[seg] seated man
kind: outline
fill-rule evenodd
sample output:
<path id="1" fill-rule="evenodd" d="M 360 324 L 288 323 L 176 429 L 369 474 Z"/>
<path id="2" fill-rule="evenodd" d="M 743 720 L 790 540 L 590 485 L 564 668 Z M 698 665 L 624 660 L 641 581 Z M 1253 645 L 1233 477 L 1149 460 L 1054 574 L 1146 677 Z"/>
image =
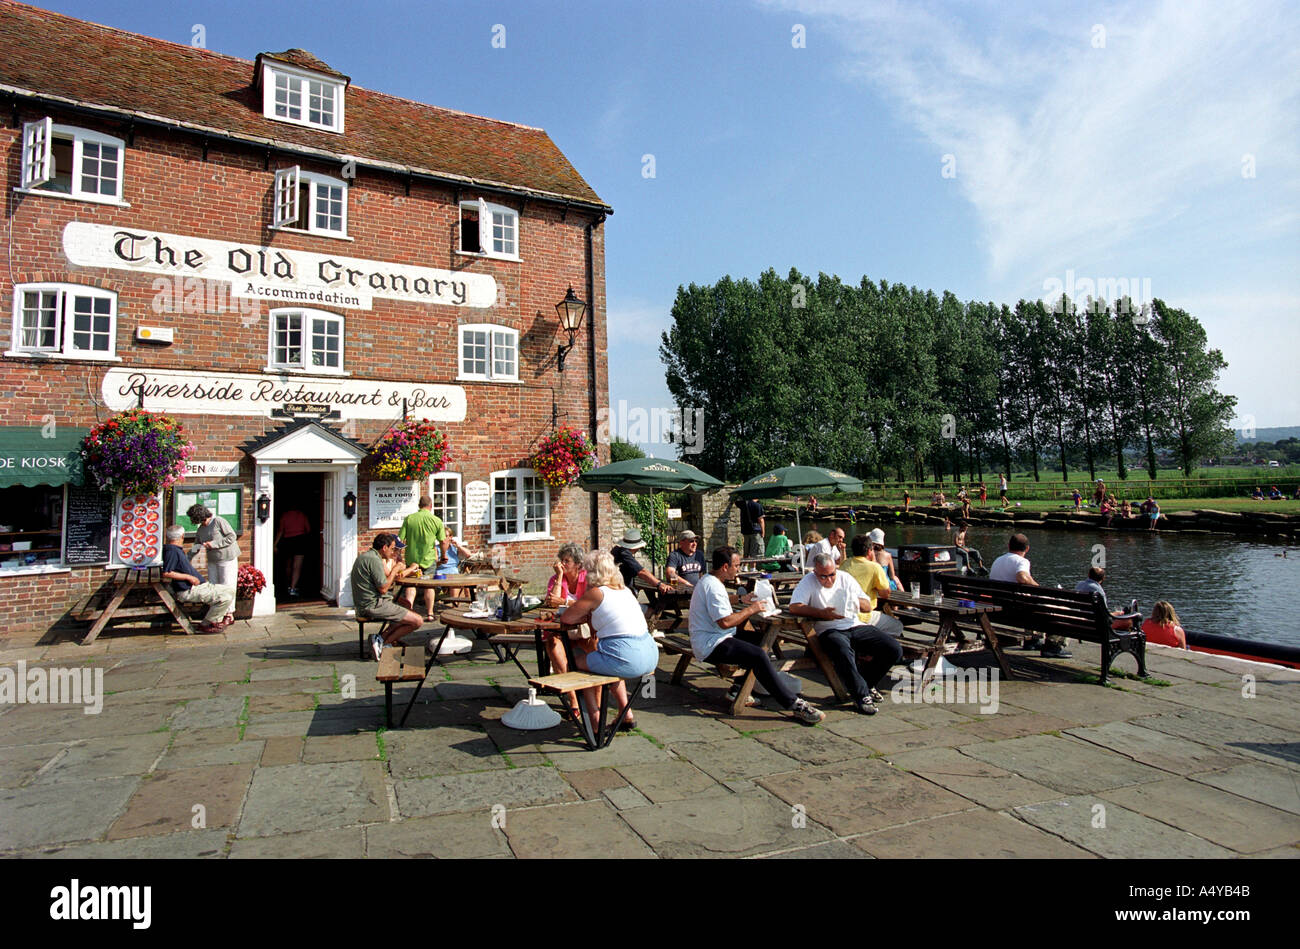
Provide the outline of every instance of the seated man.
<path id="1" fill-rule="evenodd" d="M 419 628 L 423 622 L 420 616 L 395 602 L 390 589 L 399 578 L 421 571 L 418 565 L 404 566 L 397 554 L 405 545 L 394 534 L 381 532 L 375 536 L 371 549 L 360 555 L 356 560 L 351 571 L 351 582 L 355 612 L 358 619 L 382 621 L 387 623 L 380 633 L 372 635 L 371 646 L 376 662 L 380 659 L 384 647 Z"/>
<path id="2" fill-rule="evenodd" d="M 635 552 L 645 547 L 645 543 L 638 529 L 627 529 L 623 538 L 614 544 L 610 551 L 619 569 L 625 585 L 630 590 L 636 591 L 635 581 L 637 577 L 656 585 L 659 593 L 669 593 L 673 589 L 670 585 L 661 581 L 650 571 L 644 568 L 636 557 Z"/>
<path id="3" fill-rule="evenodd" d="M 176 523 L 166 529 L 162 561 L 162 578 L 170 581 L 176 599 L 183 603 L 199 602 L 209 606 L 203 621 L 196 629 L 202 633 L 218 633 L 235 620 L 231 612 L 236 596 L 235 586 L 213 584 L 206 582 L 189 561 L 181 545 L 185 529 Z"/>
<path id="4" fill-rule="evenodd" d="M 820 554 L 813 558 L 813 573 L 804 577 L 791 595 L 789 610 L 794 615 L 811 618 L 824 649 L 829 653 L 837 673 L 852 695 L 854 706 L 861 714 L 872 715 L 877 711 L 876 702 L 884 699 L 875 688 L 892 666 L 901 660 L 903 649 L 893 637 L 876 626 L 862 624 L 859 619 L 860 612 L 870 613 L 873 605 L 851 574 L 836 569 L 834 560 L 828 555 Z M 865 675 L 857 668 L 860 655 L 867 658 Z"/>
<path id="5" fill-rule="evenodd" d="M 1088 570 L 1088 579 L 1081 581 L 1075 586 L 1075 592 L 1086 593 L 1097 593 L 1101 595 L 1103 604 L 1115 619 L 1112 622 L 1112 629 L 1119 631 L 1128 631 L 1132 629 L 1135 618 L 1141 618 L 1136 609 L 1136 600 L 1132 601 L 1129 611 L 1119 610 L 1113 611 L 1109 610 L 1106 594 L 1101 585 L 1106 577 L 1104 568 L 1093 566 Z"/>
<path id="6" fill-rule="evenodd" d="M 819 539 L 805 550 L 805 569 L 818 554 L 825 554 L 833 557 L 833 562 L 837 564 L 844 559 L 845 551 L 845 533 L 839 526 L 831 529 L 827 537 Z"/>
<path id="7" fill-rule="evenodd" d="M 1031 573 L 1031 564 L 1027 557 L 1030 545 L 1027 536 L 1022 533 L 1016 533 L 1009 539 L 1008 552 L 998 557 L 990 567 L 989 580 L 1033 586 L 1038 586 Z M 1056 635 L 1052 635 L 1045 638 L 1035 635 L 1025 642 L 1024 647 L 1028 649 L 1040 647 L 1040 656 L 1044 658 L 1070 659 L 1073 655 L 1066 648 L 1066 638 Z"/>
<path id="8" fill-rule="evenodd" d="M 1265 499 L 1264 498 L 1261 486 L 1256 486 L 1250 497 L 1254 500 L 1261 501 Z"/>
<path id="9" fill-rule="evenodd" d="M 741 598 L 749 604 L 733 613 L 726 584 L 735 581 L 740 569 L 740 553 L 729 545 L 714 550 L 711 561 L 712 570 L 697 583 L 692 595 L 689 616 L 690 642 L 695 655 L 701 661 L 738 666 L 753 671 L 766 692 L 804 724 L 816 724 L 825 718 L 824 714 L 791 691 L 777 672 L 769 655 L 759 644 L 762 636 L 757 630 L 741 630 L 748 619 L 762 611 L 764 604 L 750 593 Z"/>
<path id="10" fill-rule="evenodd" d="M 842 569 L 857 581 L 870 605 L 870 610 L 859 613 L 859 621 L 893 637 L 901 637 L 904 631 L 903 623 L 896 618 L 877 610 L 877 600 L 888 601 L 890 587 L 886 573 L 871 555 L 872 545 L 869 535 L 856 535 L 851 543 L 853 556 L 843 561 Z"/>
<path id="11" fill-rule="evenodd" d="M 698 549 L 698 537 L 693 531 L 688 530 L 679 535 L 678 548 L 669 554 L 667 561 L 667 577 L 670 584 L 682 581 L 693 587 L 703 575 L 707 573 L 707 564 L 703 555 Z"/>

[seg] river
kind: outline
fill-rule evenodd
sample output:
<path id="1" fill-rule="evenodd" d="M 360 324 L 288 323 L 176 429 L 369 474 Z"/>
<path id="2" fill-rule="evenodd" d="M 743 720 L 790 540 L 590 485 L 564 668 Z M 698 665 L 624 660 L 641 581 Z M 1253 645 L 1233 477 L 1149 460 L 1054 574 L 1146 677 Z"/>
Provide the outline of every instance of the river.
<path id="1" fill-rule="evenodd" d="M 1120 608 L 1135 596 L 1147 617 L 1157 599 L 1169 600 L 1187 630 L 1300 646 L 1300 609 L 1293 601 L 1300 592 L 1300 550 L 1291 547 L 1288 557 L 1279 556 L 1287 548 L 1281 543 L 1216 534 L 1179 536 L 1173 533 L 1077 531 L 1026 529 L 1033 576 L 1041 584 L 1069 589 L 1085 577 L 1094 555 L 1093 545 L 1103 544 L 1107 577 L 1104 585 L 1112 609 Z M 948 543 L 950 534 L 941 527 L 925 525 L 883 525 L 887 547 L 911 543 Z M 967 543 L 980 550 L 986 566 L 1007 549 L 1008 530 L 971 525 Z M 847 531 L 849 538 L 879 525 L 872 521 L 861 519 Z M 824 536 L 832 524 L 819 520 L 814 525 Z M 786 524 L 793 536 L 793 522 Z"/>

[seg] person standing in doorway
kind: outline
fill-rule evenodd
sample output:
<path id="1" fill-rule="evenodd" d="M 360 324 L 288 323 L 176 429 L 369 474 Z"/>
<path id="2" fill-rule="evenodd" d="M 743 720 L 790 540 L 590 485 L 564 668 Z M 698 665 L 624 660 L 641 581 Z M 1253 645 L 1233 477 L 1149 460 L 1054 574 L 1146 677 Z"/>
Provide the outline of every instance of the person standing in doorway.
<path id="1" fill-rule="evenodd" d="M 273 543 L 273 550 L 283 553 L 289 557 L 288 568 L 288 597 L 295 598 L 300 596 L 299 585 L 304 561 L 313 541 L 311 524 L 306 514 L 296 508 L 290 508 L 284 512 L 280 519 L 279 527 Z"/>

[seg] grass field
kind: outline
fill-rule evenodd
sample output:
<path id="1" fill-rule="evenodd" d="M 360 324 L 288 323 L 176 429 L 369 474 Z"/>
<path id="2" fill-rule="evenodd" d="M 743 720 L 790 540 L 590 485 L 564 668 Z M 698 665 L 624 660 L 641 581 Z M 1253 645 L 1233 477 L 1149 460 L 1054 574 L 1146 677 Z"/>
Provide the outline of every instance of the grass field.
<path id="1" fill-rule="evenodd" d="M 1257 502 L 1248 498 L 1229 497 L 1223 498 L 1158 499 L 1162 513 L 1187 510 L 1218 510 L 1228 512 L 1248 512 L 1300 514 L 1300 501 Z M 822 508 L 838 508 L 855 504 L 874 504 L 889 503 L 901 510 L 901 502 L 896 498 L 885 499 L 839 496 L 821 500 Z M 1018 508 L 1013 505 L 1009 510 L 1044 512 L 1072 510 L 1073 504 L 1057 500 L 1025 500 Z M 793 501 L 764 501 L 765 505 L 793 510 Z M 991 497 L 984 510 L 1000 510 L 996 497 Z M 914 496 L 912 508 L 929 510 L 929 499 L 920 505 Z M 981 509 L 977 500 L 971 507 L 972 515 L 977 515 Z M 1097 513 L 1097 508 L 1084 506 L 1084 513 Z M 960 514 L 960 508 L 955 505 L 950 512 L 955 516 Z"/>

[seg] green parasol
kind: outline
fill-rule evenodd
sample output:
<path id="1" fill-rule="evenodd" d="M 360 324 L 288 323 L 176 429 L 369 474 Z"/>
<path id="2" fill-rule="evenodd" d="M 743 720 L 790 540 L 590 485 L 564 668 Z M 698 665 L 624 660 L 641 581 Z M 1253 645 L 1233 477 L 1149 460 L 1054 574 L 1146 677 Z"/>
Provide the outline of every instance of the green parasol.
<path id="1" fill-rule="evenodd" d="M 791 465 L 758 475 L 733 490 L 732 495 L 744 498 L 777 498 L 804 495 L 821 495 L 841 493 L 860 493 L 864 486 L 860 479 L 831 469 L 813 466 Z M 797 542 L 802 543 L 802 535 L 799 507 L 796 503 L 796 518 Z"/>

